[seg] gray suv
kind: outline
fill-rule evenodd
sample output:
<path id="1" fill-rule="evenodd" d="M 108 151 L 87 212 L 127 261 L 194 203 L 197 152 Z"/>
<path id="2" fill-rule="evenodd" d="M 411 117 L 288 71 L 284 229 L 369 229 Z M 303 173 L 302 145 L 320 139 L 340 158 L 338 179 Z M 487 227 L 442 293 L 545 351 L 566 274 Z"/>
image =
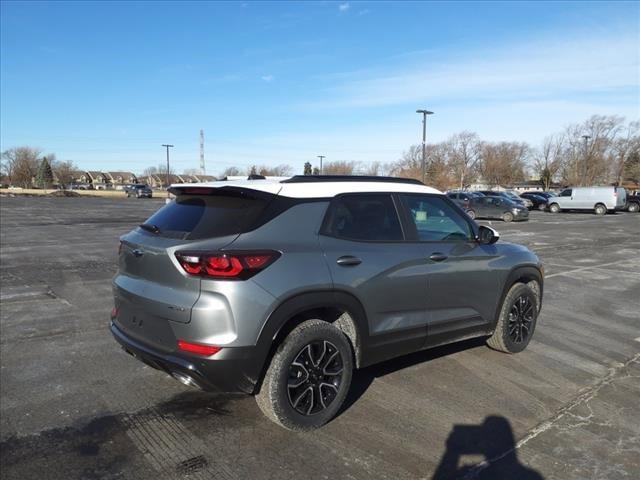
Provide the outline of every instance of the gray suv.
<path id="1" fill-rule="evenodd" d="M 309 430 L 323 425 L 337 414 L 347 395 L 354 370 L 404 354 L 473 337 L 486 337 L 489 347 L 508 353 L 522 352 L 533 335 L 543 293 L 543 268 L 538 258 L 524 246 L 497 242 L 498 233 L 471 220 L 459 207 L 439 191 L 412 180 L 375 177 L 303 176 L 282 180 L 247 180 L 171 186 L 175 199 L 121 239 L 118 272 L 112 281 L 115 303 L 111 316 L 111 332 L 127 353 L 189 385 L 212 391 L 241 392 L 255 395 L 260 409 L 273 421 L 291 430 Z"/>

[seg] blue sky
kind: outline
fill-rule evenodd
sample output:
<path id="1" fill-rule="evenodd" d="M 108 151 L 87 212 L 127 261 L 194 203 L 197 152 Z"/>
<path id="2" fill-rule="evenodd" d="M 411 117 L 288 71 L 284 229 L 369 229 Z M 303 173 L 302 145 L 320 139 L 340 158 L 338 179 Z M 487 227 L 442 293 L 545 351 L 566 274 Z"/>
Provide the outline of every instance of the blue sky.
<path id="1" fill-rule="evenodd" d="M 2 150 L 19 145 L 34 145 L 87 169 L 140 171 L 165 159 L 161 143 L 173 143 L 172 160 L 177 171 L 198 167 L 199 130 L 204 128 L 207 171 L 215 174 L 230 166 L 288 163 L 301 171 L 303 163 L 322 153 L 330 160 L 392 162 L 421 137 L 421 124 L 415 108 L 429 108 L 437 113 L 428 120 L 428 140 L 437 142 L 461 130 L 474 130 L 487 140 L 521 140 L 537 144 L 548 134 L 595 114 L 614 114 L 637 120 L 640 116 L 640 2 L 435 3 L 417 2 L 295 2 L 179 3 L 1 2 L 0 142 Z"/>

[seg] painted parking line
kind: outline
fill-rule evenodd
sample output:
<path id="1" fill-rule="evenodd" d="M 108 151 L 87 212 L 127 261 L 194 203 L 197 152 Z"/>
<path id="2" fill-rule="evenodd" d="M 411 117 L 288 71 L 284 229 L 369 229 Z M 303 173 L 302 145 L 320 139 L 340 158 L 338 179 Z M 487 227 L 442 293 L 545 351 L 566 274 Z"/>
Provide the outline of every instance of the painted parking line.
<path id="1" fill-rule="evenodd" d="M 554 274 L 545 275 L 545 278 L 551 278 L 556 276 L 572 274 L 577 272 L 591 270 L 618 264 L 624 263 L 628 263 L 630 261 L 627 259 L 625 260 L 621 260 L 602 264 L 594 265 L 587 266 L 573 269 L 562 272 L 552 273 Z"/>

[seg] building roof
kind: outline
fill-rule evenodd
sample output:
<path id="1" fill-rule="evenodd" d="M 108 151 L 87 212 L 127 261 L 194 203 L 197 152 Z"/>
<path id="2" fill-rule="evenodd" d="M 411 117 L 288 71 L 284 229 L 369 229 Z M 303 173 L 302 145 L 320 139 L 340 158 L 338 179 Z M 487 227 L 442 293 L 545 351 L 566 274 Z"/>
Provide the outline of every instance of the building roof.
<path id="1" fill-rule="evenodd" d="M 117 177 L 127 178 L 132 177 L 137 177 L 134 173 L 130 172 L 116 171 L 111 171 L 107 172 L 103 172 L 109 175 L 113 180 Z"/>
<path id="2" fill-rule="evenodd" d="M 176 184 L 169 187 L 176 190 L 202 187 L 215 188 L 229 187 L 254 190 L 294 198 L 329 198 L 344 193 L 369 192 L 396 192 L 419 193 L 432 193 L 441 194 L 440 190 L 420 184 L 410 183 L 393 183 L 372 180 L 362 181 L 327 181 L 304 183 L 284 183 L 279 180 L 263 179 L 265 180 L 241 180 L 206 182 L 187 184 Z"/>

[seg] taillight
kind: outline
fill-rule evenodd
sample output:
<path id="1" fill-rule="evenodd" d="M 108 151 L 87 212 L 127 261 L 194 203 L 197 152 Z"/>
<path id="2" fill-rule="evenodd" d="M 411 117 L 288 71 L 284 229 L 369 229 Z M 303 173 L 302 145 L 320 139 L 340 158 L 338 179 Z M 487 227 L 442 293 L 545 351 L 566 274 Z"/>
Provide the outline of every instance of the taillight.
<path id="1" fill-rule="evenodd" d="M 259 251 L 255 252 L 228 252 L 222 253 L 218 252 L 214 253 L 202 252 L 176 252 L 176 258 L 183 269 L 187 274 L 217 279 L 225 279 L 242 280 L 250 278 L 270 265 L 280 256 L 280 253 L 275 251 Z"/>
<path id="2" fill-rule="evenodd" d="M 190 353 L 194 353 L 200 355 L 207 356 L 211 356 L 219 352 L 222 348 L 217 346 L 204 344 L 193 343 L 182 340 L 178 340 L 178 349 Z"/>

